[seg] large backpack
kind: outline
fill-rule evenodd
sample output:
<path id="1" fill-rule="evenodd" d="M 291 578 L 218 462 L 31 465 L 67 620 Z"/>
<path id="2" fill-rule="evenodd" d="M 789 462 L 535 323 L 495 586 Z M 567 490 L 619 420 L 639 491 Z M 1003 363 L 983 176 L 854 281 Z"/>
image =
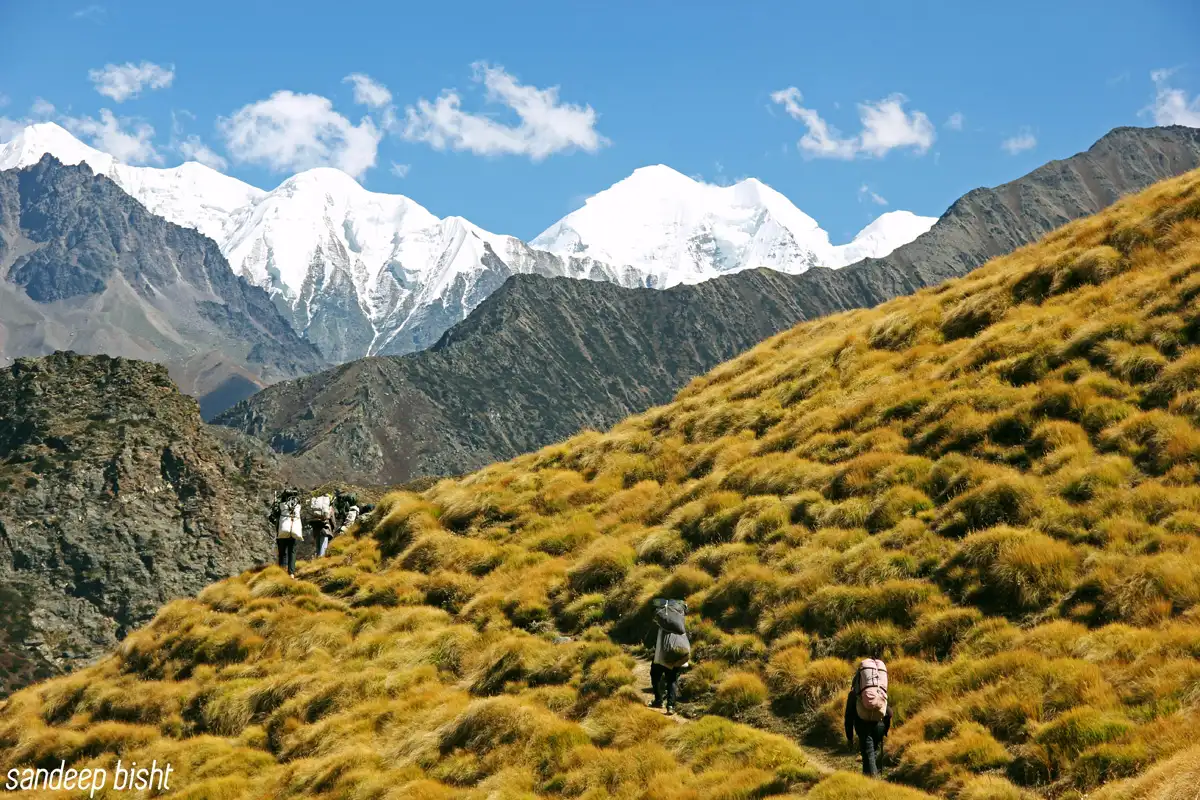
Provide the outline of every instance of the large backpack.
<path id="1" fill-rule="evenodd" d="M 655 600 L 655 612 L 654 619 L 662 637 L 660 657 L 665 667 L 674 668 L 684 665 L 689 659 L 691 652 L 690 641 L 686 633 L 684 621 L 687 606 L 682 600 Z"/>
<path id="2" fill-rule="evenodd" d="M 661 634 L 662 638 L 662 648 L 661 659 L 664 665 L 670 668 L 676 668 L 682 666 L 689 660 L 691 651 L 689 639 L 685 633 L 673 633 L 663 630 Z"/>
<path id="3" fill-rule="evenodd" d="M 868 658 L 861 661 L 853 682 L 853 687 L 856 697 L 856 713 L 859 718 L 868 722 L 880 722 L 886 717 L 888 698 L 888 679 L 886 666 L 882 660 Z"/>
<path id="4" fill-rule="evenodd" d="M 276 496 L 271 506 L 268 517 L 269 522 L 272 527 L 276 528 L 284 515 L 283 509 L 286 504 L 290 510 L 299 493 L 292 489 L 285 489 L 282 493 Z"/>
<path id="5" fill-rule="evenodd" d="M 355 493 L 345 493 L 339 492 L 336 497 L 334 503 L 337 518 L 342 521 L 346 520 L 351 508 L 357 505 L 357 499 Z"/>
<path id="6" fill-rule="evenodd" d="M 298 510 L 300 500 L 298 496 L 286 496 L 279 502 L 277 508 L 272 515 L 278 538 L 292 538 L 298 540 L 303 540 L 303 525 Z"/>
<path id="7" fill-rule="evenodd" d="M 666 633 L 681 635 L 685 635 L 684 616 L 684 609 L 679 605 L 669 601 L 658 606 L 655 611 L 654 620 L 657 626 Z"/>
<path id="8" fill-rule="evenodd" d="M 332 502 L 330 496 L 326 494 L 311 498 L 308 503 L 311 520 L 319 522 L 327 522 L 331 520 L 333 515 Z"/>

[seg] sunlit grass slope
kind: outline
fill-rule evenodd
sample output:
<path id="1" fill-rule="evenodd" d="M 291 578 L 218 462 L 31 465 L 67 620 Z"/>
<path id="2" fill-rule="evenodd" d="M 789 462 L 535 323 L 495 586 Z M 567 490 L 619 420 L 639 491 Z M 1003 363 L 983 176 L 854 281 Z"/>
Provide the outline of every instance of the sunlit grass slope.
<path id="1" fill-rule="evenodd" d="M 0 765 L 171 760 L 181 798 L 320 796 L 333 798 L 700 797 L 920 798 L 927 792 L 968 800 L 1077 797 L 1098 787 L 1109 800 L 1184 797 L 1200 776 L 1194 741 L 1200 710 L 1200 172 L 1144 192 L 953 283 L 881 307 L 805 323 L 693 382 L 672 404 L 420 494 L 392 493 L 358 536 L 335 541 L 332 558 L 306 566 L 294 584 L 274 568 L 217 584 L 193 601 L 177 601 L 97 667 L 18 693 L 0 712 Z M 854 660 L 870 652 L 888 658 L 898 722 L 889 743 L 892 787 L 843 773 L 822 777 L 794 741 L 816 748 L 839 746 L 841 703 Z M 641 707 L 629 657 L 650 630 L 650 599 L 664 594 L 689 599 L 697 662 L 683 684 L 684 701 L 710 715 L 680 724 Z"/>

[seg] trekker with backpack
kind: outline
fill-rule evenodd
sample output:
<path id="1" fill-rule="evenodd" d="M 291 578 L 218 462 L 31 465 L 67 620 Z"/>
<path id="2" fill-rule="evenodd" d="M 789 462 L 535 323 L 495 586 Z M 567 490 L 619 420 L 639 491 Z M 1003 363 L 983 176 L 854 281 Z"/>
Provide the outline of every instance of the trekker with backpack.
<path id="1" fill-rule="evenodd" d="M 333 503 L 334 511 L 334 518 L 333 525 L 336 529 L 334 536 L 344 533 L 356 522 L 359 517 L 360 512 L 357 502 L 357 496 L 353 493 L 345 493 L 338 491 L 335 496 Z M 329 539 L 325 539 L 320 549 L 319 556 L 325 554 Z"/>
<path id="2" fill-rule="evenodd" d="M 287 569 L 289 576 L 295 576 L 295 542 L 303 540 L 303 527 L 300 494 L 296 488 L 289 488 L 283 491 L 271 512 L 271 520 L 277 532 L 278 566 Z"/>
<path id="3" fill-rule="evenodd" d="M 674 715 L 677 698 L 677 683 L 682 670 L 688 666 L 691 649 L 684 625 L 684 618 L 687 608 L 682 600 L 668 600 L 659 598 L 654 601 L 656 608 L 654 619 L 658 628 L 654 658 L 651 668 L 651 681 L 655 699 L 649 704 L 653 708 L 662 708 L 665 698 L 667 715 Z"/>
<path id="4" fill-rule="evenodd" d="M 333 535 L 333 523 L 334 519 L 333 500 L 331 496 L 327 494 L 311 497 L 308 504 L 312 526 L 318 546 L 318 557 L 324 556 L 329 543 Z"/>
<path id="5" fill-rule="evenodd" d="M 335 513 L 338 524 L 338 534 L 347 530 L 357 519 L 360 513 L 360 509 L 357 503 L 357 495 L 351 492 L 344 492 L 338 491 L 335 497 L 334 504 Z"/>
<path id="6" fill-rule="evenodd" d="M 868 658 L 862 660 L 853 679 L 851 689 L 847 697 L 845 712 L 845 731 L 848 743 L 853 746 L 853 736 L 858 734 L 863 774 L 872 777 L 880 777 L 883 744 L 891 725 L 892 713 L 888 703 L 888 681 L 886 664 L 878 658 Z"/>

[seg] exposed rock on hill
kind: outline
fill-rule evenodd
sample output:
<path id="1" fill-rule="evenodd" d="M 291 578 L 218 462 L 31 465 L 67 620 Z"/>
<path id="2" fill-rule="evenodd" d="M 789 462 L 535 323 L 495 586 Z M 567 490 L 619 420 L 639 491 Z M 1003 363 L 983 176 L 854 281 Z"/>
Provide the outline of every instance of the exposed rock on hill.
<path id="1" fill-rule="evenodd" d="M 6 621 L 0 634 L 0 696 L 37 679 L 72 669 L 111 649 L 126 632 L 149 619 L 166 600 L 195 593 L 203 586 L 269 559 L 274 543 L 264 517 L 275 484 L 272 460 L 256 453 L 252 442 L 239 446 L 236 435 L 215 435 L 201 422 L 196 401 L 179 393 L 163 366 L 131 360 L 62 352 L 40 359 L 20 359 L 0 373 L 0 600 Z"/>

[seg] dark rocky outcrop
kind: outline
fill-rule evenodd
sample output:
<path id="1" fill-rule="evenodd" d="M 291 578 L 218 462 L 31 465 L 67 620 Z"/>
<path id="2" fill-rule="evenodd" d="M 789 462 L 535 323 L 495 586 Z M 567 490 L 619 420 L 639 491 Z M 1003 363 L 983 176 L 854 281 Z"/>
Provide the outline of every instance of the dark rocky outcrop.
<path id="1" fill-rule="evenodd" d="M 40 359 L 20 359 L 0 373 L 0 606 L 5 623 L 0 631 L 0 697 L 32 681 L 72 669 L 112 649 L 128 630 L 148 620 L 165 601 L 194 593 L 210 583 L 270 559 L 274 540 L 265 518 L 276 483 L 273 454 L 257 442 L 202 424 L 196 401 L 179 393 L 163 366 L 134 360 L 60 352 Z"/>
<path id="2" fill-rule="evenodd" d="M 515 276 L 428 351 L 399 358 L 366 358 L 317 375 L 278 384 L 231 409 L 216 420 L 264 440 L 289 457 L 287 466 L 297 478 L 318 483 L 328 473 L 367 483 L 401 482 L 421 476 L 459 473 L 557 441 L 585 427 L 604 428 L 629 414 L 669 400 L 687 381 L 771 335 L 804 320 L 847 309 L 870 306 L 968 272 L 992 258 L 1032 242 L 1067 222 L 1097 212 L 1125 194 L 1200 166 L 1200 130 L 1176 126 L 1167 128 L 1118 128 L 1084 153 L 1048 164 L 1015 181 L 992 189 L 976 189 L 955 202 L 927 233 L 883 259 L 869 259 L 839 270 L 816 268 L 797 276 L 754 270 L 665 291 L 628 289 L 597 282 Z"/>
<path id="3" fill-rule="evenodd" d="M 48 154 L 32 167 L 0 173 L 0 365 L 17 357 L 45 355 L 61 348 L 163 362 L 184 391 L 199 397 L 219 388 L 220 394 L 205 404 L 207 410 L 228 399 L 223 408 L 246 395 L 245 383 L 256 387 L 315 371 L 325 364 L 314 347 L 295 333 L 264 291 L 235 276 L 214 242 L 196 231 L 175 225 L 149 212 L 107 177 L 95 175 L 87 165 L 65 166 Z"/>

